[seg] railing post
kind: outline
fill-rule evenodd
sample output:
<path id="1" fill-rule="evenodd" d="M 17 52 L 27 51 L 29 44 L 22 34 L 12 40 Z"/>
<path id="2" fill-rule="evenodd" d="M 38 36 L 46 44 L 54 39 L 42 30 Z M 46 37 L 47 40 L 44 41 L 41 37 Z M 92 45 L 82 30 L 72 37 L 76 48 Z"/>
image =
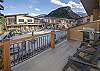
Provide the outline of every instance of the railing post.
<path id="1" fill-rule="evenodd" d="M 3 47 L 4 45 L 3 50 L 3 71 L 11 71 L 11 67 L 10 58 L 10 42 L 11 41 L 8 40 L 4 41 L 4 43 Z"/>
<path id="2" fill-rule="evenodd" d="M 53 31 L 51 31 L 51 41 L 50 45 L 51 43 L 51 48 L 55 48 L 55 32 Z"/>

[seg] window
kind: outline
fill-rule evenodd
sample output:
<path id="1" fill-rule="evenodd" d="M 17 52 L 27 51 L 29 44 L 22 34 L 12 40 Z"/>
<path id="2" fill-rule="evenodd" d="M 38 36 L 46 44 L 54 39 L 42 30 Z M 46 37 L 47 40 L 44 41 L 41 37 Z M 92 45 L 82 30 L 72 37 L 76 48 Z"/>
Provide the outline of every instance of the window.
<path id="1" fill-rule="evenodd" d="M 24 22 L 24 19 L 19 19 L 19 22 Z"/>
<path id="2" fill-rule="evenodd" d="M 9 24 L 16 24 L 15 18 L 7 18 L 8 25 Z"/>
<path id="3" fill-rule="evenodd" d="M 32 19 L 28 19 L 28 22 L 32 22 Z"/>

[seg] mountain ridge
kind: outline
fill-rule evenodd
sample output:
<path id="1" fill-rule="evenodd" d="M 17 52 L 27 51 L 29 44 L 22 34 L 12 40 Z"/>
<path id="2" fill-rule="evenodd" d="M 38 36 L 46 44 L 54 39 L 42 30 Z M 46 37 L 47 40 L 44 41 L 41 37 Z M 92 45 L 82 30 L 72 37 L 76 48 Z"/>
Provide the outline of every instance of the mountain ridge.
<path id="1" fill-rule="evenodd" d="M 57 9 L 52 11 L 47 15 L 44 17 L 52 17 L 61 18 L 74 19 L 80 18 L 80 16 L 74 12 L 73 12 L 69 6 L 65 6 L 67 7 L 63 7 L 57 8 Z"/>

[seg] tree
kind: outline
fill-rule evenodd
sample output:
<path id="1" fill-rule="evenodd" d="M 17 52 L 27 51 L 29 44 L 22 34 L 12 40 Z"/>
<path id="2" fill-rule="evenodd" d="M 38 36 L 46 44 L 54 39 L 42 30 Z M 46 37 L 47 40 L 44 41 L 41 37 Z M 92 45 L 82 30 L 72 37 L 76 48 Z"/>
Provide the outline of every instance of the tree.
<path id="1" fill-rule="evenodd" d="M 3 33 L 5 29 L 5 25 L 6 21 L 3 14 L 0 13 L 0 34 L 4 34 Z M 4 10 L 4 8 L 0 3 L 0 10 Z M 3 3 L 3 0 L 0 0 L 1 3 Z"/>

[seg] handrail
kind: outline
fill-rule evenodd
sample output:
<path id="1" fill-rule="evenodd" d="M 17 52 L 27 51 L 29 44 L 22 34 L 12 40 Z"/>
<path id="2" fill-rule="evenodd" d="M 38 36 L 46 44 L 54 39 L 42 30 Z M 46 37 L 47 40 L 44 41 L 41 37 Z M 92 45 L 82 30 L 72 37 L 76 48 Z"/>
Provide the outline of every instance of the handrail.
<path id="1" fill-rule="evenodd" d="M 11 66 L 15 66 L 16 64 L 17 62 L 17 64 L 22 63 L 19 61 L 23 61 L 21 62 L 26 61 L 23 59 L 27 59 L 26 60 L 33 56 L 34 56 L 34 54 L 36 55 L 42 52 L 50 47 L 53 48 L 55 48 L 55 44 L 62 41 L 62 39 L 65 39 L 66 34 L 62 35 L 58 36 L 60 37 L 61 36 L 61 38 L 57 39 L 55 39 L 55 32 L 64 32 L 61 30 L 59 31 L 54 31 L 47 33 L 40 34 L 34 35 L 32 37 L 32 35 L 24 37 L 23 37 L 16 39 L 11 39 L 5 40 L 0 42 L 0 47 L 4 48 L 3 49 L 3 54 L 2 52 L 3 56 L 3 71 L 11 71 Z M 15 56 L 16 57 L 16 54 L 18 54 L 17 60 L 16 58 L 14 58 Z M 10 59 L 12 58 L 13 55 L 14 57 L 13 56 L 14 59 Z M 20 35 L 23 36 L 25 35 Z M 18 37 L 13 37 L 16 38 Z M 20 54 L 23 53 L 25 54 Z"/>
<path id="2" fill-rule="evenodd" d="M 25 40 L 29 39 L 33 39 L 40 36 L 48 34 L 49 34 L 51 33 L 46 33 L 44 34 L 40 34 L 32 36 L 22 38 L 13 40 L 10 40 L 10 43 L 14 43 Z"/>
<path id="3" fill-rule="evenodd" d="M 33 37 L 33 39 L 37 37 L 49 34 L 51 33 L 42 33 L 44 34 L 39 34 L 32 36 L 22 38 L 13 40 L 11 39 L 10 38 L 10 43 L 14 43 L 25 40 L 30 39 L 32 39 Z M 57 30 L 59 31 L 55 31 L 57 32 L 66 31 L 64 30 Z M 21 36 L 23 36 L 22 34 Z M 15 38 L 16 38 L 16 37 L 15 36 Z"/>
<path id="4" fill-rule="evenodd" d="M 30 39 L 32 39 L 33 37 L 33 39 L 37 37 L 49 34 L 51 33 L 42 33 L 44 34 L 39 34 L 32 36 L 22 38 L 16 39 L 12 40 L 14 39 L 10 39 L 10 43 L 14 43 L 25 40 Z M 65 30 L 57 30 L 56 32 L 67 31 Z M 4 41 L 2 41 L 2 44 L 0 41 L 0 46 L 2 46 Z M 17 38 L 17 36 L 16 36 L 13 38 Z M 25 36 L 23 35 L 18 35 L 21 36 Z"/>

